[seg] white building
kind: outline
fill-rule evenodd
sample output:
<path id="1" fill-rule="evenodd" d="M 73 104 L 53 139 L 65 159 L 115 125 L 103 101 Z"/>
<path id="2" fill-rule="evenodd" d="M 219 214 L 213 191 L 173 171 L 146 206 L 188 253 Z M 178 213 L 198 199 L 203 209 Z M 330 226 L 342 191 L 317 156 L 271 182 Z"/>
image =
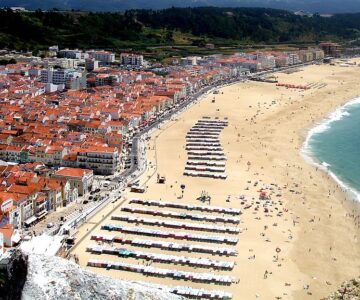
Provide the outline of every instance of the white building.
<path id="1" fill-rule="evenodd" d="M 121 53 L 120 58 L 120 63 L 123 65 L 128 65 L 141 66 L 144 64 L 144 60 L 142 55 L 133 54 L 127 53 Z"/>
<path id="2" fill-rule="evenodd" d="M 111 52 L 105 51 L 95 51 L 93 54 L 93 58 L 97 61 L 109 63 L 111 63 L 115 61 L 115 54 Z"/>
<path id="3" fill-rule="evenodd" d="M 264 55 L 266 56 L 260 55 L 258 55 L 257 60 L 261 65 L 261 68 L 264 69 L 272 69 L 276 67 L 276 64 L 274 56 L 270 55 Z"/>
<path id="4" fill-rule="evenodd" d="M 63 49 L 58 51 L 58 55 L 61 57 L 69 58 L 74 59 L 81 59 L 82 55 L 82 51 L 78 49 L 70 50 L 72 49 Z"/>
<path id="5" fill-rule="evenodd" d="M 190 57 L 181 58 L 181 65 L 193 65 L 193 66 L 198 64 L 198 60 L 201 60 L 201 57 L 193 56 L 188 56 Z"/>
<path id="6" fill-rule="evenodd" d="M 299 56 L 297 53 L 290 53 L 288 54 L 289 60 L 289 65 L 292 65 L 300 63 Z"/>
<path id="7" fill-rule="evenodd" d="M 72 69 L 57 69 L 50 68 L 46 69 L 41 69 L 41 82 L 46 84 L 50 83 L 56 85 L 64 85 L 68 89 L 74 89 L 74 90 L 86 88 L 86 78 L 83 73 Z"/>
<path id="8" fill-rule="evenodd" d="M 114 174 L 119 164 L 119 154 L 118 149 L 113 147 L 108 147 L 95 146 L 84 149 L 77 154 L 77 166 L 81 168 L 92 169 L 95 173 L 105 175 L 109 175 Z"/>

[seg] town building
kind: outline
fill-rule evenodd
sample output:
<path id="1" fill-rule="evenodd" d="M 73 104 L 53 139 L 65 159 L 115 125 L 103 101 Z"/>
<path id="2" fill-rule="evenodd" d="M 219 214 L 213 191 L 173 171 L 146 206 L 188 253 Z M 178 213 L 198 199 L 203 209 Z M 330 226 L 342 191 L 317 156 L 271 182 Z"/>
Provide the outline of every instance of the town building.
<path id="1" fill-rule="evenodd" d="M 85 69 L 89 72 L 96 70 L 99 68 L 99 61 L 96 60 L 92 58 L 92 59 L 89 58 L 85 60 Z"/>
<path id="2" fill-rule="evenodd" d="M 56 85 L 60 85 L 67 89 L 76 90 L 82 89 L 86 88 L 86 78 L 83 72 L 78 71 L 71 69 L 59 69 L 50 68 L 46 69 L 41 69 L 41 83 L 48 83 Z"/>
<path id="3" fill-rule="evenodd" d="M 88 194 L 91 190 L 93 183 L 94 178 L 94 174 L 92 170 L 87 169 L 73 168 L 63 167 L 56 171 L 52 176 L 52 178 L 61 179 L 66 179 L 70 184 L 71 188 L 76 188 L 80 196 Z"/>
<path id="4" fill-rule="evenodd" d="M 144 63 L 143 55 L 132 54 L 128 53 L 121 53 L 120 58 L 120 63 L 123 65 L 140 66 L 142 66 Z"/>
<path id="5" fill-rule="evenodd" d="M 76 163 L 79 168 L 84 168 L 93 170 L 95 174 L 108 175 L 114 174 L 118 170 L 119 166 L 119 153 L 117 148 L 115 147 L 91 146 L 87 148 L 81 148 L 77 153 L 77 158 Z"/>
<path id="6" fill-rule="evenodd" d="M 95 61 L 103 62 L 108 63 L 116 62 L 115 61 L 115 54 L 111 52 L 105 51 L 95 51 L 92 56 Z"/>
<path id="7" fill-rule="evenodd" d="M 321 48 L 324 52 L 324 55 L 327 56 L 336 57 L 340 57 L 341 51 L 341 47 L 339 44 L 331 42 L 323 42 L 319 44 L 320 50 Z"/>

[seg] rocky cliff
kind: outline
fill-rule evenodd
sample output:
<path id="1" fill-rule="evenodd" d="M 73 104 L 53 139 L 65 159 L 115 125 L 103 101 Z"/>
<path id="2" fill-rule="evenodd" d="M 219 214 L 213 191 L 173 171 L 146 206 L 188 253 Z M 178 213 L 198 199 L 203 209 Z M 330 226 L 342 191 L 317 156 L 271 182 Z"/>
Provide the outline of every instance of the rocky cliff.
<path id="1" fill-rule="evenodd" d="M 39 255 L 29 255 L 28 260 L 28 273 L 22 295 L 22 300 L 40 300 L 44 299 L 69 300 L 83 299 L 100 300 L 120 299 L 149 300 L 177 300 L 183 298 L 170 293 L 162 289 L 143 283 L 132 282 L 117 280 L 103 276 L 84 270 L 76 264 L 67 260 L 58 257 Z"/>
<path id="2" fill-rule="evenodd" d="M 14 251 L 9 262 L 5 268 L 0 270 L 0 300 L 20 300 L 21 298 L 23 288 L 26 280 L 27 274 L 27 256 L 22 253 L 23 252 L 18 251 Z"/>

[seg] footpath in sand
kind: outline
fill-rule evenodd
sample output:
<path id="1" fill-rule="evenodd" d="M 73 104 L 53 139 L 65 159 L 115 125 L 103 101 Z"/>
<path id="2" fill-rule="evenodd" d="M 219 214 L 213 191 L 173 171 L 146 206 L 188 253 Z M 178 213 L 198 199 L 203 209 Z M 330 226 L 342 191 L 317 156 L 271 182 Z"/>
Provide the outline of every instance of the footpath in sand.
<path id="1" fill-rule="evenodd" d="M 232 293 L 234 299 L 319 299 L 329 294 L 343 281 L 359 275 L 360 265 L 360 247 L 357 227 L 354 221 L 356 213 L 350 200 L 345 202 L 345 196 L 333 181 L 323 172 L 306 162 L 300 154 L 300 149 L 309 129 L 339 106 L 360 94 L 360 68 L 356 66 L 346 67 L 323 65 L 306 67 L 291 74 L 277 73 L 278 82 L 303 85 L 313 83 L 313 87 L 307 90 L 289 89 L 269 83 L 253 82 L 240 83 L 222 88 L 219 94 L 210 94 L 186 111 L 153 133 L 147 145 L 148 168 L 139 181 L 147 187 L 145 194 L 124 193 L 124 203 L 110 204 L 80 228 L 77 238 L 81 240 L 72 252 L 79 258 L 79 264 L 85 267 L 89 259 L 119 261 L 137 265 L 147 264 L 153 267 L 233 276 L 236 280 L 230 285 L 218 285 L 147 276 L 137 273 L 100 268 L 86 267 L 90 270 L 116 278 L 142 281 L 173 286 L 180 285 L 211 290 L 221 290 Z M 128 203 L 130 198 L 152 199 L 202 205 L 196 198 L 204 191 L 211 195 L 211 205 L 238 208 L 242 210 L 239 235 L 229 235 L 240 239 L 235 246 L 166 239 L 167 242 L 188 243 L 207 246 L 235 248 L 238 252 L 237 256 L 218 256 L 196 253 L 167 251 L 156 248 L 143 248 L 118 244 L 113 247 L 156 253 L 212 259 L 237 263 L 232 271 L 208 269 L 140 260 L 133 258 L 124 258 L 106 254 L 96 255 L 85 251 L 87 246 L 97 244 L 89 238 L 94 234 L 108 234 L 134 239 L 161 240 L 153 237 L 125 234 L 101 230 L 101 224 L 111 224 L 137 227 L 134 223 L 111 220 L 111 215 L 122 215 L 135 217 L 159 219 L 163 217 L 121 212 L 121 207 L 137 207 Z M 185 137 L 190 128 L 204 116 L 229 120 L 229 124 L 219 135 L 226 158 L 226 180 L 183 176 L 187 158 Z M 266 211 L 263 206 L 265 200 L 259 200 L 260 188 L 266 188 L 267 194 L 271 196 Z M 178 231 L 174 229 L 137 225 L 139 227 L 168 231 Z M 166 184 L 157 184 L 157 174 L 166 177 Z M 179 187 L 185 185 L 183 197 Z M 221 227 L 237 225 L 220 223 Z M 147 209 L 162 210 L 159 208 L 146 206 Z M 188 230 L 189 233 L 207 234 L 205 233 Z M 167 221 L 180 221 L 167 218 L 162 218 Z M 239 195 L 244 195 L 245 200 L 240 200 Z M 104 215 L 106 219 L 97 225 Z"/>

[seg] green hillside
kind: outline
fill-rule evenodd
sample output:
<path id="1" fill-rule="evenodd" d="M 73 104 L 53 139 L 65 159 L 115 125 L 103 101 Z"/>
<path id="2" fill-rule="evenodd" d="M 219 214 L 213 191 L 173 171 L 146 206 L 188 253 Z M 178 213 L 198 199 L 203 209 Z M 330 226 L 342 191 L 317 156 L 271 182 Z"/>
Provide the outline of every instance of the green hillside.
<path id="1" fill-rule="evenodd" d="M 148 10 L 132 10 L 121 13 L 58 12 L 58 11 L 13 12 L 9 10 L 0 10 L 0 48 L 6 47 L 11 49 L 24 50 L 44 49 L 50 45 L 57 44 L 62 48 L 67 47 L 118 49 L 131 47 L 135 49 L 165 45 L 200 45 L 206 42 L 212 42 L 218 45 L 234 45 L 264 43 L 314 43 L 321 40 L 330 39 L 341 41 L 345 40 L 356 39 L 360 36 L 360 14 L 341 14 L 326 18 L 315 15 L 311 17 L 301 17 L 287 11 L 281 10 L 257 8 L 226 8 L 204 7 L 202 8 L 172 8 L 158 11 Z"/>

